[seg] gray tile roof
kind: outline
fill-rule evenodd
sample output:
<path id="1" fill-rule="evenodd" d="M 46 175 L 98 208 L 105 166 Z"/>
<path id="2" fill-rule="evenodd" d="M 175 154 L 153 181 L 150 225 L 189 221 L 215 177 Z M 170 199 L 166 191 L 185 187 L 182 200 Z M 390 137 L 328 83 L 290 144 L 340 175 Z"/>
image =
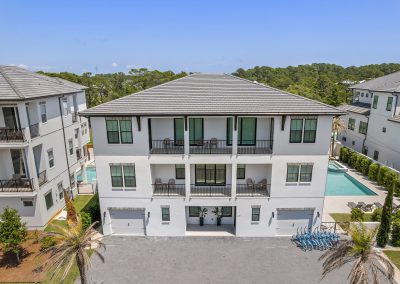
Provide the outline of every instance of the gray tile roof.
<path id="1" fill-rule="evenodd" d="M 364 115 L 369 115 L 370 113 L 371 104 L 358 102 L 354 102 L 352 103 L 339 106 L 339 109 L 343 110 L 343 111 L 356 113 Z"/>
<path id="2" fill-rule="evenodd" d="M 350 87 L 352 89 L 362 89 L 374 91 L 391 92 L 400 92 L 400 71 L 397 72 L 373 79 L 362 83 L 356 84 Z"/>
<path id="3" fill-rule="evenodd" d="M 312 114 L 324 114 L 337 115 L 344 114 L 343 111 L 325 104 L 267 86 L 230 75 L 200 74 L 193 74 L 188 76 L 156 86 L 140 92 L 85 110 L 81 114 L 89 116 L 122 115 L 154 115 L 158 116 L 167 115 L 222 115 L 226 114 L 235 115 L 262 115 L 297 114 L 301 115 Z"/>
<path id="4" fill-rule="evenodd" d="M 45 76 L 25 69 L 14 66 L 6 66 L 0 65 L 0 101 L 19 100 L 24 100 L 41 97 L 71 93 L 75 93 L 86 89 L 87 87 L 58 78 Z"/>
<path id="5" fill-rule="evenodd" d="M 395 115 L 394 117 L 387 119 L 390 121 L 400 123 L 400 115 Z"/>

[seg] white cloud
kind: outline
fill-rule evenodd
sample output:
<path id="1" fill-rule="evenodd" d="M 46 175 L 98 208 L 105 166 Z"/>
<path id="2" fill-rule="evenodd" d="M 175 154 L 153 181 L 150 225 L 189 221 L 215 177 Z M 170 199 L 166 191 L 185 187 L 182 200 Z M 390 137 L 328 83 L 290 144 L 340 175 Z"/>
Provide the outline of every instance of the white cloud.
<path id="1" fill-rule="evenodd" d="M 114 62 L 110 65 L 115 68 L 116 67 L 118 67 L 118 64 Z"/>
<path id="2" fill-rule="evenodd" d="M 132 69 L 138 68 L 138 66 L 137 65 L 129 64 L 125 66 L 127 67 L 125 68 Z"/>

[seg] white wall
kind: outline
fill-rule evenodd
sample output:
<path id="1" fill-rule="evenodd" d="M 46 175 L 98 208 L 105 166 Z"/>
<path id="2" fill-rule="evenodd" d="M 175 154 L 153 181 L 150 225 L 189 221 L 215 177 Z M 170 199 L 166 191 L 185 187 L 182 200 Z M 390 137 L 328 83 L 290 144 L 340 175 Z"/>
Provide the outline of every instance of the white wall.
<path id="1" fill-rule="evenodd" d="M 361 133 L 359 133 L 359 129 L 360 121 L 366 122 L 367 124 L 368 120 L 369 119 L 365 116 L 360 114 L 352 113 L 350 112 L 349 114 L 342 117 L 343 120 L 345 124 L 346 128 L 344 132 L 338 135 L 337 139 L 345 146 L 355 150 L 355 151 L 362 152 L 362 148 L 366 135 Z M 355 125 L 354 130 L 348 129 L 348 122 L 350 118 L 355 119 Z M 343 137 L 345 137 L 345 141 L 344 141 Z"/>

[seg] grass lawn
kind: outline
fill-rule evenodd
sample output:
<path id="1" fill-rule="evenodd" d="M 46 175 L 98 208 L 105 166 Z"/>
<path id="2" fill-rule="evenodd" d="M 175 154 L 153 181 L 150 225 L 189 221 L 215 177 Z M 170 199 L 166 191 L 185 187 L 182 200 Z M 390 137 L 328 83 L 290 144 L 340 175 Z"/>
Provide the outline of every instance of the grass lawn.
<path id="1" fill-rule="evenodd" d="M 395 251 L 385 250 L 384 252 L 393 263 L 394 264 L 400 269 L 400 251 Z"/>
<path id="2" fill-rule="evenodd" d="M 331 217 L 337 222 L 350 222 L 351 220 L 351 214 L 349 213 L 330 213 Z M 370 222 L 372 221 L 371 218 L 372 213 L 368 213 L 364 214 L 364 221 L 366 222 Z"/>

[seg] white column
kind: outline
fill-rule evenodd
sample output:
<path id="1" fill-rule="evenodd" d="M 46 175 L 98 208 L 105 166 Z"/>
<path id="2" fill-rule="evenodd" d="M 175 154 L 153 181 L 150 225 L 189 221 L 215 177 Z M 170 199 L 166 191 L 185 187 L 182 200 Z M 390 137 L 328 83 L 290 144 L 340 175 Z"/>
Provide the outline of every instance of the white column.
<path id="1" fill-rule="evenodd" d="M 185 195 L 187 198 L 190 197 L 190 188 L 191 182 L 190 169 L 190 165 L 187 161 L 185 164 Z"/>
<path id="2" fill-rule="evenodd" d="M 86 167 L 86 163 L 85 163 L 81 166 L 81 170 L 82 178 L 83 183 L 87 183 L 87 174 Z"/>
<path id="3" fill-rule="evenodd" d="M 189 118 L 185 117 L 184 130 L 184 151 L 185 155 L 188 155 L 189 153 L 190 144 L 189 137 Z M 185 126 L 187 126 L 187 129 L 185 129 Z"/>
<path id="4" fill-rule="evenodd" d="M 29 124 L 28 117 L 25 103 L 23 102 L 19 102 L 21 103 L 17 103 L 17 106 L 20 124 L 21 129 L 23 129 L 24 133 L 25 140 L 29 141 L 32 138 L 30 137 Z"/>
<path id="5" fill-rule="evenodd" d="M 236 196 L 236 192 L 237 176 L 237 166 L 236 162 L 234 162 L 231 167 L 232 169 L 232 174 L 231 172 L 232 179 L 231 184 L 232 182 L 231 189 L 231 194 L 232 198 L 235 198 Z"/>
<path id="6" fill-rule="evenodd" d="M 33 188 L 37 190 L 39 190 L 39 185 L 38 181 L 37 172 L 34 155 L 33 152 L 33 148 L 30 146 L 29 146 L 25 148 L 25 154 L 26 160 L 27 170 L 29 174 L 29 178 L 33 180 Z"/>

